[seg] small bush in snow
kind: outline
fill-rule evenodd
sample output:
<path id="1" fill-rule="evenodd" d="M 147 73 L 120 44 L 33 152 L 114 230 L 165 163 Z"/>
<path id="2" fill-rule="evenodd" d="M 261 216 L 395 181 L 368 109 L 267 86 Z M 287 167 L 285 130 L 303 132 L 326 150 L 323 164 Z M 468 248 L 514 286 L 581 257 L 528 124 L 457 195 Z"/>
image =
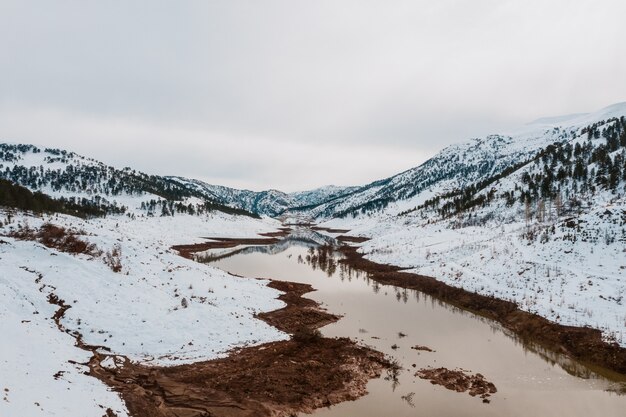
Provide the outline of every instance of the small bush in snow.
<path id="1" fill-rule="evenodd" d="M 117 273 L 121 272 L 122 268 L 121 259 L 122 254 L 121 251 L 121 247 L 119 244 L 115 244 L 111 251 L 107 251 L 104 258 L 104 263 L 110 267 L 112 271 Z"/>

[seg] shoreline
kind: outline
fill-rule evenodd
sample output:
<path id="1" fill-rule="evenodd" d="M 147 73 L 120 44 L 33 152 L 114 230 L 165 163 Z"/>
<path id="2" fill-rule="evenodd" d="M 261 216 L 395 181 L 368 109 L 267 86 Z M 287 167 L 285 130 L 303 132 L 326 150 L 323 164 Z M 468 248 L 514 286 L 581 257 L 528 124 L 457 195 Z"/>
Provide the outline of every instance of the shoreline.
<path id="1" fill-rule="evenodd" d="M 514 302 L 482 295 L 449 285 L 435 278 L 409 272 L 405 272 L 405 268 L 387 264 L 380 264 L 365 258 L 352 243 L 361 243 L 371 239 L 364 237 L 349 236 L 344 229 L 329 229 L 336 233 L 342 234 L 335 237 L 342 245 L 335 248 L 345 257 L 339 262 L 369 274 L 372 279 L 384 285 L 391 285 L 403 288 L 417 290 L 459 308 L 495 321 L 525 341 L 537 344 L 547 349 L 566 356 L 613 380 L 626 382 L 626 348 L 604 341 L 600 330 L 588 327 L 566 326 L 551 321 L 541 316 L 521 310 Z M 271 239 L 216 239 L 212 242 L 172 247 L 186 257 L 192 257 L 193 253 L 214 248 L 229 248 L 255 241 L 259 244 L 272 244 L 281 241 L 275 237 Z M 326 228 L 307 226 L 315 230 L 327 231 Z M 282 229 L 282 236 L 289 234 Z"/>
<path id="2" fill-rule="evenodd" d="M 567 356 L 575 360 L 597 372 L 615 380 L 626 381 L 626 348 L 604 341 L 600 330 L 587 327 L 566 326 L 551 321 L 541 316 L 521 310 L 514 302 L 470 292 L 464 289 L 451 286 L 435 278 L 403 271 L 403 268 L 387 264 L 381 264 L 368 260 L 358 251 L 358 247 L 345 244 L 336 249 L 345 257 L 339 262 L 369 274 L 370 278 L 381 284 L 416 290 L 434 297 L 451 305 L 495 321 L 525 341 L 536 343 L 545 348 Z M 358 241 L 348 236 L 343 236 L 343 242 Z M 360 242 L 369 238 L 358 238 Z"/>
<path id="3" fill-rule="evenodd" d="M 89 362 L 89 373 L 120 394 L 131 416 L 136 417 L 194 417 L 213 416 L 288 417 L 302 412 L 309 413 L 316 409 L 359 398 L 367 393 L 366 386 L 370 379 L 379 377 L 392 365 L 382 353 L 361 345 L 347 338 L 325 338 L 316 330 L 341 318 L 324 310 L 317 302 L 302 295 L 316 290 L 311 285 L 269 279 L 268 286 L 283 292 L 278 298 L 287 304 L 283 308 L 257 314 L 257 318 L 289 334 L 291 339 L 233 349 L 224 358 L 172 366 L 151 366 L 134 363 L 122 356 L 98 352 L 98 348 L 80 344 L 81 338 L 77 335 L 77 345 L 93 354 Z M 212 247 L 230 248 L 243 244 L 272 244 L 278 239 L 221 239 L 216 242 L 206 242 Z M 192 253 L 205 249 L 207 244 L 173 246 L 185 258 L 191 257 Z"/>

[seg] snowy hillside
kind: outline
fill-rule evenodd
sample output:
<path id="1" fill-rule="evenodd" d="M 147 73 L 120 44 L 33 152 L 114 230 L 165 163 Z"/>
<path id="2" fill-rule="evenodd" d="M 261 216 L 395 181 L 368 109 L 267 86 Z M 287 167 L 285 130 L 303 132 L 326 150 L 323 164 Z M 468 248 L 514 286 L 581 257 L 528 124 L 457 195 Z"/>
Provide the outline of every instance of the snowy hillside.
<path id="1" fill-rule="evenodd" d="M 390 199 L 387 205 L 377 211 L 364 210 L 356 204 L 362 196 L 357 194 L 337 204 L 352 204 L 356 211 L 348 211 L 351 215 L 327 221 L 324 225 L 352 229 L 351 233 L 373 238 L 360 248 L 372 260 L 410 268 L 415 272 L 436 278 L 454 286 L 516 302 L 520 307 L 563 324 L 584 325 L 602 329 L 607 339 L 626 345 L 626 119 L 626 103 L 609 107 L 597 113 L 560 119 L 545 119 L 523 128 L 520 133 L 506 137 L 496 136 L 449 148 L 420 167 L 392 178 L 372 192 L 370 198 L 383 190 L 393 190 L 392 184 L 403 184 L 394 190 L 422 189 L 407 180 L 421 173 L 417 184 L 430 183 L 420 193 L 405 199 Z M 566 123 L 565 127 L 551 126 L 555 120 Z M 536 134 L 538 127 L 546 133 L 542 138 Z M 434 180 L 437 172 L 442 172 L 441 178 Z"/>
<path id="2" fill-rule="evenodd" d="M 569 116 L 562 118 L 551 118 L 541 119 L 506 134 L 491 135 L 448 147 L 421 165 L 389 178 L 373 182 L 349 193 L 344 196 L 330 200 L 310 209 L 307 213 L 314 217 L 321 218 L 356 216 L 367 213 L 394 215 L 421 205 L 430 198 L 457 190 L 490 178 L 531 159 L 541 150 L 552 144 L 568 142 L 581 135 L 583 129 L 597 122 L 626 115 L 626 103 L 620 103 L 605 108 L 595 113 Z"/>
<path id="3" fill-rule="evenodd" d="M 85 416 L 102 417 L 108 407 L 120 417 L 127 415 L 122 400 L 98 380 L 84 374 L 91 353 L 75 346 L 75 337 L 80 334 L 84 343 L 108 348 L 99 352 L 110 356 L 110 363 L 117 354 L 144 363 L 169 365 L 221 357 L 234 346 L 252 345 L 287 338 L 285 334 L 255 318 L 255 314 L 280 308 L 285 304 L 276 299 L 278 292 L 266 286 L 266 281 L 233 277 L 213 267 L 184 259 L 170 249 L 170 245 L 202 241 L 201 235 L 215 235 L 236 237 L 256 237 L 257 233 L 275 230 L 279 222 L 216 213 L 205 216 L 187 215 L 132 219 L 127 216 L 114 216 L 88 220 L 62 215 L 35 217 L 17 212 L 0 211 L 0 330 L 2 334 L 0 370 L 4 400 L 0 402 L 0 416 Z M 86 254 L 70 254 L 33 241 L 7 236 L 15 232 L 40 229 L 48 221 L 94 246 Z M 107 254 L 118 247 L 121 270 L 116 273 L 107 261 Z M 62 314 L 58 326 L 53 318 L 63 303 L 71 307 Z"/>
<path id="4" fill-rule="evenodd" d="M 73 205 L 90 208 L 92 212 L 102 214 L 122 214 L 170 215 L 177 213 L 202 213 L 215 210 L 233 214 L 247 214 L 240 210 L 231 208 L 218 203 L 210 196 L 166 178 L 147 174 L 128 168 L 120 170 L 93 159 L 60 149 L 42 149 L 32 145 L 16 144 L 0 144 L 0 178 L 9 180 L 33 191 L 38 191 Z"/>
<path id="5" fill-rule="evenodd" d="M 0 179 L 6 179 L 28 188 L 79 206 L 88 207 L 94 212 L 111 213 L 147 214 L 160 216 L 181 213 L 199 213 L 215 210 L 233 214 L 245 214 L 244 212 L 273 217 L 280 215 L 287 209 L 305 206 L 313 206 L 353 191 L 358 187 L 327 186 L 307 191 L 288 193 L 276 190 L 256 191 L 242 190 L 211 184 L 198 180 L 172 176 L 166 177 L 145 174 L 129 168 L 117 169 L 94 159 L 81 156 L 75 153 L 59 149 L 42 149 L 32 145 L 0 143 Z"/>

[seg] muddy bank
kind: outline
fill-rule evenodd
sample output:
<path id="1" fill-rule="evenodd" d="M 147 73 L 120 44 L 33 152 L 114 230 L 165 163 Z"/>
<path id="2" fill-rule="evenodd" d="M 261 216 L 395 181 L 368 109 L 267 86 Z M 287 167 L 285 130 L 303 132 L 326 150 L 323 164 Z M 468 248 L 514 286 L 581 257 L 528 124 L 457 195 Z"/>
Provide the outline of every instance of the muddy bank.
<path id="1" fill-rule="evenodd" d="M 209 241 L 197 244 L 181 245 L 172 246 L 171 248 L 179 252 L 180 255 L 191 260 L 194 253 L 206 251 L 212 249 L 232 248 L 241 245 L 270 245 L 280 242 L 279 237 L 284 236 L 284 233 L 288 234 L 288 232 L 280 231 L 265 234 L 264 236 L 272 235 L 270 237 L 260 238 L 219 238 L 211 237 Z"/>
<path id="2" fill-rule="evenodd" d="M 620 375 L 610 375 L 615 379 L 626 380 L 626 348 L 621 348 L 618 344 L 603 342 L 601 331 L 591 328 L 567 326 L 557 324 L 537 315 L 520 310 L 515 303 L 474 293 L 448 285 L 433 278 L 403 271 L 398 267 L 374 262 L 366 259 L 358 252 L 356 247 L 344 245 L 338 250 L 346 257 L 340 261 L 355 269 L 367 272 L 372 279 L 382 284 L 417 290 L 453 305 L 497 321 L 523 339 L 537 343 L 546 348 L 566 355 L 588 365 L 602 367 L 598 371 L 606 375 L 616 372 Z"/>
<path id="3" fill-rule="evenodd" d="M 337 240 L 341 242 L 348 243 L 362 243 L 371 239 L 368 238 L 355 236 L 343 235 L 341 235 L 336 237 Z"/>
<path id="4" fill-rule="evenodd" d="M 280 298 L 287 304 L 284 308 L 271 312 L 259 314 L 259 318 L 293 335 L 293 339 L 238 349 L 226 358 L 172 367 L 145 366 L 132 363 L 124 358 L 116 357 L 104 368 L 101 362 L 108 357 L 95 351 L 90 364 L 90 373 L 120 393 L 132 415 L 136 417 L 267 416 L 289 416 L 299 412 L 310 412 L 317 408 L 355 399 L 365 394 L 367 381 L 374 377 L 378 377 L 389 364 L 382 354 L 361 346 L 346 338 L 333 339 L 322 337 L 316 329 L 340 318 L 320 309 L 318 303 L 301 296 L 313 290 L 309 285 L 278 281 L 271 281 L 270 286 L 285 292 Z"/>
<path id="5" fill-rule="evenodd" d="M 285 307 L 281 309 L 258 314 L 257 317 L 284 332 L 296 335 L 309 333 L 312 334 L 314 330 L 336 321 L 341 317 L 322 310 L 316 302 L 308 298 L 303 298 L 302 295 L 315 290 L 310 285 L 305 284 L 281 281 L 271 281 L 268 286 L 285 293 L 278 297 L 278 298 L 286 303 Z"/>
<path id="6" fill-rule="evenodd" d="M 438 368 L 427 368 L 421 369 L 414 374 L 420 378 L 429 380 L 432 384 L 444 386 L 447 389 L 458 392 L 466 392 L 471 396 L 478 396 L 486 403 L 490 403 L 489 397 L 497 392 L 497 390 L 494 384 L 486 380 L 484 376 L 480 373 L 472 374 L 467 371 L 460 369 L 451 370 L 443 367 Z"/>
<path id="7" fill-rule="evenodd" d="M 348 229 L 340 229 L 332 228 L 317 226 L 313 226 L 312 225 L 311 230 L 318 231 L 324 231 L 329 233 L 338 234 L 345 234 L 351 231 Z"/>

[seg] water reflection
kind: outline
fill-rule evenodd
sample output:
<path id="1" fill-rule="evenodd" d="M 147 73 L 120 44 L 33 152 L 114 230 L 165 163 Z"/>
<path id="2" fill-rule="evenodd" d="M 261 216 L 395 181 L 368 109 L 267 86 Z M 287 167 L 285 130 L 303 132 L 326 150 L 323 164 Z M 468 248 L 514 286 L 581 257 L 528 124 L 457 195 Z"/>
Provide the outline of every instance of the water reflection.
<path id="1" fill-rule="evenodd" d="M 243 255 L 257 253 L 271 255 L 276 255 L 281 253 L 294 246 L 305 247 L 311 249 L 318 247 L 336 247 L 338 242 L 332 237 L 321 234 L 307 229 L 297 228 L 292 231 L 288 236 L 273 244 L 265 245 L 243 245 L 232 248 L 220 249 L 212 249 L 194 254 L 194 259 L 199 262 L 205 263 L 209 263 L 239 255 Z"/>
<path id="2" fill-rule="evenodd" d="M 538 344 L 520 337 L 490 319 L 471 313 L 416 290 L 392 286 L 384 286 L 372 279 L 368 273 L 352 268 L 341 261 L 342 257 L 337 251 L 336 247 L 327 245 L 309 247 L 306 256 L 297 258 L 299 263 L 306 263 L 314 270 L 318 269 L 325 272 L 328 277 L 333 277 L 339 268 L 339 277 L 342 281 L 346 279 L 350 280 L 357 279 L 363 280 L 377 295 L 383 286 L 386 291 L 393 292 L 397 301 L 406 304 L 412 298 L 419 303 L 423 301 L 429 303 L 434 307 L 444 308 L 456 314 L 469 315 L 482 322 L 488 324 L 493 334 L 499 333 L 504 334 L 527 353 L 533 353 L 539 356 L 552 365 L 557 365 L 569 374 L 578 378 L 605 380 L 606 378 L 600 375 L 590 368 L 568 357 L 545 348 Z M 626 383 L 616 381 L 609 387 L 613 392 L 622 394 L 626 393 Z M 397 378 L 387 376 L 386 380 L 393 381 L 394 387 L 398 383 Z"/>
<path id="3" fill-rule="evenodd" d="M 524 408 L 528 400 L 536 402 L 533 409 L 541 415 L 565 415 L 546 411 L 549 404 L 560 402 L 554 410 L 569 411 L 571 415 L 589 415 L 573 405 L 576 401 L 599 400 L 601 409 L 607 409 L 605 415 L 615 415 L 615 403 L 606 400 L 618 396 L 603 393 L 604 397 L 597 395 L 598 389 L 608 389 L 613 394 L 624 394 L 626 387 L 620 382 L 611 383 L 591 368 L 519 337 L 491 320 L 471 313 L 415 290 L 380 284 L 369 275 L 344 263 L 332 240 L 318 239 L 315 232 L 297 234 L 272 245 L 254 246 L 208 251 L 198 257 L 205 262 L 216 262 L 217 266 L 230 272 L 246 276 L 262 276 L 308 283 L 319 289 L 310 296 L 323 303 L 331 311 L 344 316 L 339 322 L 321 329 L 325 335 L 331 337 L 350 337 L 395 357 L 404 369 L 398 368 L 385 375 L 368 389 L 373 395 L 356 404 L 342 406 L 332 413 L 322 412 L 323 416 L 358 415 L 382 415 L 374 411 L 377 401 L 390 398 L 388 392 L 406 409 L 412 408 L 406 398 L 418 404 L 421 411 L 431 410 L 440 415 L 476 415 L 474 405 L 458 397 L 448 397 L 445 390 L 430 391 L 429 384 L 423 385 L 414 379 L 415 368 L 431 366 L 463 366 L 485 373 L 503 392 L 482 415 L 530 415 Z M 433 347 L 436 353 L 418 352 L 410 349 L 417 344 Z M 399 405 L 392 410 L 398 415 L 414 415 L 401 410 Z M 541 394 L 543 387 L 548 387 L 551 397 Z M 451 399 L 467 408 L 445 403 Z M 450 407 L 449 413 L 438 413 L 442 407 Z M 520 409 L 513 413 L 508 407 L 514 404 Z M 500 408 L 493 403 L 503 401 Z"/>

